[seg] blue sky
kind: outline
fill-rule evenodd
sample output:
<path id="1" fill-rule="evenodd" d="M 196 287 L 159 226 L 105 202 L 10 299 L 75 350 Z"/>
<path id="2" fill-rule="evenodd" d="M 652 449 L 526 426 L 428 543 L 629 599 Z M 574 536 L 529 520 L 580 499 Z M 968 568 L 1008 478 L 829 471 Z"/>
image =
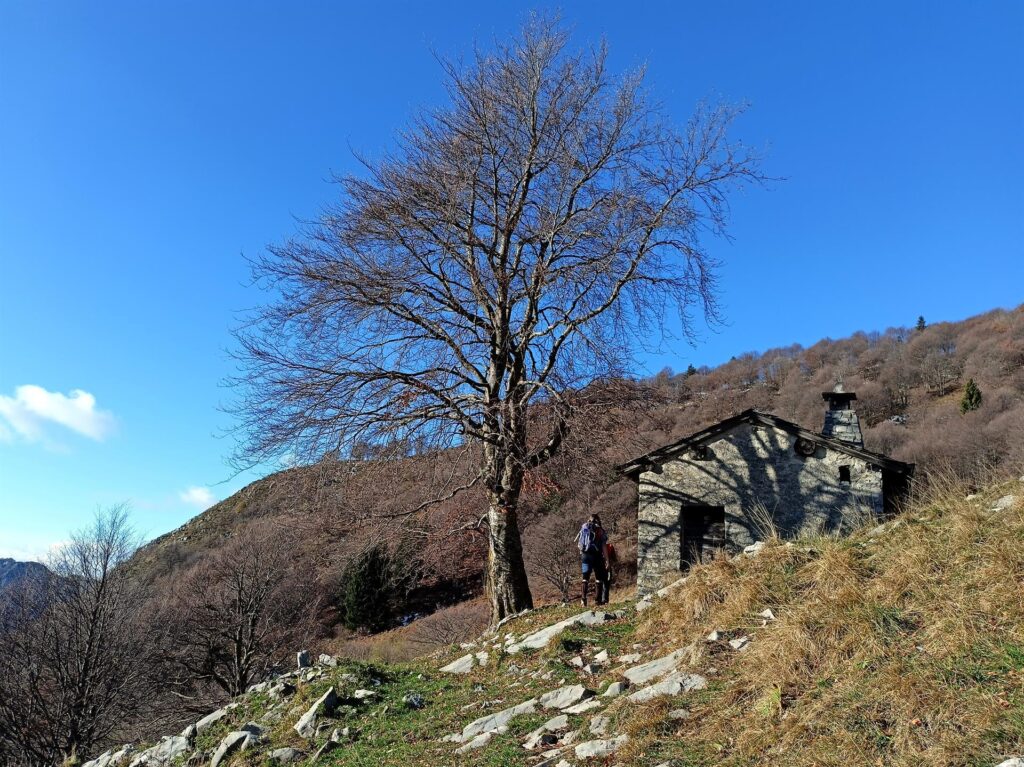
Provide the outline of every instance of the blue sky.
<path id="1" fill-rule="evenodd" d="M 727 323 L 692 349 L 684 344 L 643 360 L 641 372 L 721 362 L 737 353 L 914 322 L 957 318 L 1024 301 L 1024 4 L 1019 2 L 821 3 L 469 3 L 63 2 L 0 0 L 0 556 L 36 557 L 85 522 L 96 507 L 128 500 L 143 534 L 162 534 L 254 477 L 233 475 L 224 460 L 232 445 L 218 435 L 231 421 L 216 408 L 230 396 L 219 384 L 232 369 L 225 353 L 236 313 L 258 302 L 242 257 L 293 233 L 296 218 L 310 217 L 335 194 L 328 175 L 355 169 L 350 150 L 381 151 L 414 109 L 443 99 L 440 73 L 431 51 L 454 54 L 516 30 L 529 8 L 560 8 L 580 45 L 606 35 L 615 69 L 647 63 L 650 88 L 681 121 L 705 95 L 751 104 L 735 135 L 767 151 L 766 172 L 788 179 L 734 200 L 732 243 L 716 243 Z"/>

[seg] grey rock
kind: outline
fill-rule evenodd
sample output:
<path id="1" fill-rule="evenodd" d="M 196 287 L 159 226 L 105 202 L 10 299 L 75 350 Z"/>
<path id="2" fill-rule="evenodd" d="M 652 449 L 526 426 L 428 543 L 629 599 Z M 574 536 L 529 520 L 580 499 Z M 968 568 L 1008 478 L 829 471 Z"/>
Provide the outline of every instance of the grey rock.
<path id="1" fill-rule="evenodd" d="M 338 664 L 338 660 L 336 657 L 326 654 L 321 654 L 318 659 L 318 663 L 321 665 L 331 667 L 336 667 Z"/>
<path id="2" fill-rule="evenodd" d="M 616 751 L 629 740 L 628 735 L 623 734 L 615 738 L 606 740 L 603 739 L 587 741 L 576 745 L 574 750 L 577 758 L 584 759 L 605 757 L 612 754 Z"/>
<path id="3" fill-rule="evenodd" d="M 427 704 L 424 696 L 418 693 L 411 693 L 403 696 L 402 701 L 408 708 L 415 709 L 421 709 Z"/>
<path id="4" fill-rule="evenodd" d="M 606 690 L 602 693 L 602 697 L 615 697 L 621 695 L 629 686 L 629 682 L 619 681 L 611 683 Z"/>
<path id="5" fill-rule="evenodd" d="M 675 672 L 661 681 L 641 689 L 629 695 L 627 699 L 635 703 L 649 701 L 659 697 L 674 696 L 687 691 L 705 689 L 707 685 L 707 681 L 702 675 L 679 672 Z"/>
<path id="6" fill-rule="evenodd" d="M 310 667 L 310 654 L 308 650 L 302 650 L 297 652 L 296 660 L 298 669 L 304 669 Z"/>
<path id="7" fill-rule="evenodd" d="M 474 655 L 479 666 L 486 666 L 488 663 L 490 658 L 489 653 L 485 650 L 481 650 Z"/>
<path id="8" fill-rule="evenodd" d="M 193 723 L 186 727 L 180 734 L 186 741 L 190 748 L 194 747 L 195 740 L 198 733 L 197 725 Z"/>
<path id="9" fill-rule="evenodd" d="M 675 709 L 668 712 L 668 718 L 674 720 L 681 720 L 690 718 L 691 714 L 689 710 L 680 708 L 681 709 Z"/>
<path id="10" fill-rule="evenodd" d="M 604 715 L 596 715 L 590 719 L 589 730 L 592 735 L 603 736 L 607 734 L 608 728 L 610 724 L 610 718 Z"/>
<path id="11" fill-rule="evenodd" d="M 217 767 L 225 759 L 235 753 L 244 750 L 251 743 L 257 739 L 252 732 L 245 729 L 228 733 L 221 741 L 216 750 L 210 762 L 210 767 Z"/>
<path id="12" fill-rule="evenodd" d="M 773 621 L 777 619 L 774 613 L 770 608 L 766 608 L 765 610 L 761 611 L 760 616 L 767 621 Z"/>
<path id="13" fill-rule="evenodd" d="M 190 751 L 192 747 L 187 738 L 180 736 L 174 736 L 164 737 L 161 742 L 139 753 L 130 763 L 130 767 L 159 767 L 170 764 L 175 758 Z"/>
<path id="14" fill-rule="evenodd" d="M 595 655 L 592 659 L 594 663 L 601 664 L 606 664 L 609 660 L 609 655 L 606 649 L 601 651 Z"/>
<path id="15" fill-rule="evenodd" d="M 594 709 L 599 708 L 603 704 L 596 698 L 591 698 L 573 706 L 563 709 L 566 713 L 573 714 L 581 714 Z"/>
<path id="16" fill-rule="evenodd" d="M 228 714 L 228 709 L 225 707 L 215 711 L 198 720 L 195 725 L 197 733 L 201 733 L 217 722 Z"/>
<path id="17" fill-rule="evenodd" d="M 652 600 L 648 598 L 644 598 L 637 602 L 635 606 L 636 613 L 640 613 L 650 608 L 653 604 Z"/>
<path id="18" fill-rule="evenodd" d="M 623 672 L 623 676 L 632 684 L 642 684 L 666 674 L 674 670 L 686 652 L 686 649 L 679 649 L 668 655 L 634 667 Z"/>
<path id="19" fill-rule="evenodd" d="M 997 767 L 1024 767 L 1024 757 L 1012 757 L 995 766 Z M 1022 477 L 1021 481 L 1024 482 L 1024 477 Z"/>
<path id="20" fill-rule="evenodd" d="M 135 750 L 133 745 L 129 744 L 116 751 L 108 750 L 95 759 L 85 763 L 82 767 L 117 767 L 131 758 Z"/>
<path id="21" fill-rule="evenodd" d="M 474 666 L 474 654 L 467 654 L 441 668 L 440 671 L 445 673 L 464 674 L 470 673 Z"/>
<path id="22" fill-rule="evenodd" d="M 732 640 L 731 639 L 728 643 L 731 648 L 738 651 L 743 649 L 750 643 L 751 639 L 749 636 L 743 636 Z"/>
<path id="23" fill-rule="evenodd" d="M 467 743 L 456 750 L 456 754 L 462 754 L 482 748 L 489 744 L 495 733 L 492 731 L 487 731 L 476 736 Z"/>
<path id="24" fill-rule="evenodd" d="M 515 706 L 510 707 L 496 713 L 481 717 L 467 725 L 463 730 L 460 740 L 464 742 L 483 733 L 492 732 L 506 725 L 516 716 L 535 713 L 537 709 L 538 699 L 531 699 Z"/>
<path id="25" fill-rule="evenodd" d="M 338 700 L 334 687 L 331 687 L 306 711 L 294 726 L 295 731 L 302 737 L 309 739 L 316 734 L 317 721 L 320 716 L 329 715 L 337 708 Z"/>
<path id="26" fill-rule="evenodd" d="M 356 700 L 361 700 L 369 698 L 376 696 L 376 691 L 365 689 L 358 689 L 354 691 L 353 696 Z"/>
<path id="27" fill-rule="evenodd" d="M 743 554 L 750 557 L 756 556 L 763 550 L 766 545 L 765 541 L 757 541 L 743 548 Z"/>
<path id="28" fill-rule="evenodd" d="M 718 630 L 714 630 L 706 636 L 705 641 L 710 642 L 717 642 L 721 640 L 723 635 L 721 631 Z"/>
<path id="29" fill-rule="evenodd" d="M 280 682 L 268 688 L 268 695 L 273 699 L 279 699 L 285 697 L 289 697 L 296 692 L 296 687 L 292 684 L 288 682 Z"/>
<path id="30" fill-rule="evenodd" d="M 618 662 L 626 664 L 633 664 L 637 662 L 642 658 L 641 654 L 637 653 L 628 654 L 620 655 L 617 659 Z"/>
<path id="31" fill-rule="evenodd" d="M 558 737 L 550 734 L 569 728 L 568 716 L 562 714 L 547 721 L 529 735 L 524 743 L 524 748 L 531 750 L 540 746 L 550 746 L 557 742 Z"/>
<path id="32" fill-rule="evenodd" d="M 525 637 L 519 641 L 507 646 L 506 651 L 510 654 L 515 654 L 524 649 L 539 649 L 546 646 L 550 641 L 571 626 L 579 624 L 588 626 L 599 625 L 609 620 L 613 620 L 615 616 L 601 611 L 587 611 L 546 627 Z"/>
<path id="33" fill-rule="evenodd" d="M 268 757 L 271 761 L 285 764 L 303 760 L 306 756 L 305 752 L 299 750 L 291 747 L 278 748 L 268 753 Z"/>
<path id="34" fill-rule="evenodd" d="M 564 709 L 574 705 L 585 699 L 594 695 L 594 692 L 581 685 L 570 685 L 544 694 L 539 697 L 539 704 L 545 708 Z"/>
<path id="35" fill-rule="evenodd" d="M 1001 511 L 1013 507 L 1017 501 L 1017 496 L 1011 495 L 1006 495 L 997 500 L 991 508 L 992 512 Z"/>

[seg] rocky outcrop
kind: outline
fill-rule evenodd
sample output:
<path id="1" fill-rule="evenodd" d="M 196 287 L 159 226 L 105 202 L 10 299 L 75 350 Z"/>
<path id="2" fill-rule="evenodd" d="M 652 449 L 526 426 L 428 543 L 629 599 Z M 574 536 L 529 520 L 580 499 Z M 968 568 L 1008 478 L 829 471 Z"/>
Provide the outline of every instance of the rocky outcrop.
<path id="1" fill-rule="evenodd" d="M 515 654 L 525 649 L 539 649 L 545 647 L 554 638 L 571 626 L 576 625 L 592 626 L 616 619 L 614 614 L 601 611 L 587 611 L 546 627 L 527 636 L 521 640 L 510 645 L 505 650 L 510 654 Z"/>
<path id="2" fill-rule="evenodd" d="M 310 739 L 315 735 L 318 719 L 323 716 L 329 716 L 336 708 L 339 701 L 334 687 L 331 687 L 306 711 L 294 726 L 294 730 L 303 738 Z"/>

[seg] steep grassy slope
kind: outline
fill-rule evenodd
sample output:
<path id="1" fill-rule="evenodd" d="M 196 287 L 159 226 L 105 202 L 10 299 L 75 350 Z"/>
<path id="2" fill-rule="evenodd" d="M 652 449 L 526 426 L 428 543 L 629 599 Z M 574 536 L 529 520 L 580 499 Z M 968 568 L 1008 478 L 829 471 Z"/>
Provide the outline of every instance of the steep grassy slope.
<path id="1" fill-rule="evenodd" d="M 640 614 L 627 602 L 615 618 L 595 626 L 571 625 L 542 648 L 511 653 L 509 644 L 580 611 L 567 607 L 539 610 L 511 622 L 472 646 L 404 665 L 372 665 L 346 661 L 305 672 L 294 695 L 273 699 L 266 690 L 248 695 L 220 721 L 199 735 L 190 763 L 204 764 L 225 735 L 252 720 L 263 730 L 261 740 L 223 764 L 266 765 L 272 751 L 288 745 L 301 751 L 305 763 L 336 729 L 338 742 L 314 761 L 324 765 L 538 765 L 544 748 L 523 749 L 527 734 L 561 712 L 541 707 L 512 719 L 477 748 L 456 753 L 467 741 L 444 740 L 480 717 L 528 701 L 561 686 L 579 684 L 598 692 L 635 673 L 640 664 L 675 653 L 661 673 L 615 697 L 598 696 L 596 708 L 577 714 L 568 709 L 566 726 L 552 734 L 546 764 L 584 764 L 575 748 L 583 741 L 620 739 L 617 752 L 592 763 L 651 765 L 948 765 L 990 766 L 1024 751 L 1024 481 L 994 486 L 969 499 L 957 485 L 939 488 L 882 529 L 862 530 L 850 538 L 768 542 L 759 553 L 697 566 L 686 579 Z M 342 699 L 340 708 L 319 718 L 318 734 L 308 741 L 293 730 L 297 719 L 331 686 Z M 672 677 L 701 680 L 696 689 L 633 702 L 628 696 Z M 465 653 L 488 652 L 488 662 L 463 675 L 443 673 L 438 668 Z M 575 659 L 593 663 L 604 650 L 610 659 L 585 671 Z M 359 701 L 358 688 L 373 691 Z"/>

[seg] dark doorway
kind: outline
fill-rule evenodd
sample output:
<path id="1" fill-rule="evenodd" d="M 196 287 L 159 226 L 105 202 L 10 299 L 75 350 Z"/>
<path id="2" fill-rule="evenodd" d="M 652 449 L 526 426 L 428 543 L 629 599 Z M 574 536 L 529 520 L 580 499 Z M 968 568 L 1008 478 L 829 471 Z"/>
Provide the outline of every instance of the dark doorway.
<path id="1" fill-rule="evenodd" d="M 724 506 L 708 506 L 684 505 L 681 511 L 681 569 L 686 570 L 693 564 L 709 561 L 716 550 L 725 546 L 725 521 Z"/>

